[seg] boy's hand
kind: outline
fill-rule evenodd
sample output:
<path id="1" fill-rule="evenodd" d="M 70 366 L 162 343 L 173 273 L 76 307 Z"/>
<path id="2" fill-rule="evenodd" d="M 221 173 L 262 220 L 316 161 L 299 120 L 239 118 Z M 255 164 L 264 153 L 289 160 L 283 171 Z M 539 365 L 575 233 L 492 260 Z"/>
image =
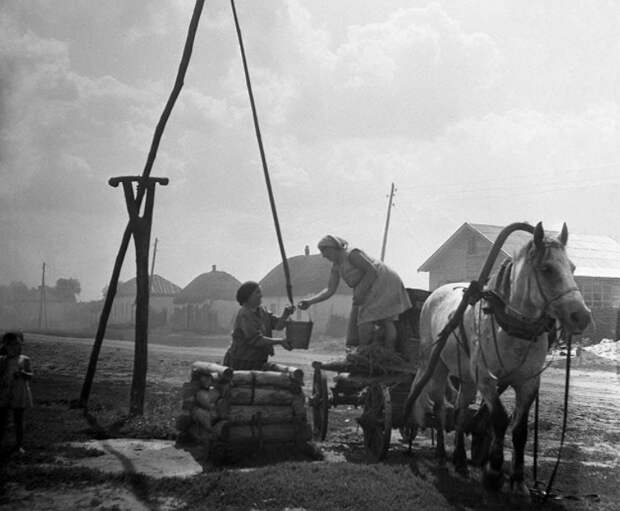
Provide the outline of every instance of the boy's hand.
<path id="1" fill-rule="evenodd" d="M 288 351 L 294 350 L 292 345 L 289 341 L 285 340 L 284 340 L 281 345 Z"/>
<path id="2" fill-rule="evenodd" d="M 283 313 L 285 317 L 287 317 L 291 315 L 295 310 L 295 306 L 293 305 L 289 305 L 285 307 Z"/>

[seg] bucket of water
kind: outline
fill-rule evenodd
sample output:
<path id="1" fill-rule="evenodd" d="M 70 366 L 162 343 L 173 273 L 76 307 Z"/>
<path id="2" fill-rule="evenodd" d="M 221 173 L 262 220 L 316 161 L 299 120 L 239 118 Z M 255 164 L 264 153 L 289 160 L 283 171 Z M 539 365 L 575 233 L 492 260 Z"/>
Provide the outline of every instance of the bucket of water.
<path id="1" fill-rule="evenodd" d="M 309 321 L 288 320 L 286 324 L 286 340 L 296 349 L 308 349 L 312 331 L 313 323 L 309 316 Z"/>

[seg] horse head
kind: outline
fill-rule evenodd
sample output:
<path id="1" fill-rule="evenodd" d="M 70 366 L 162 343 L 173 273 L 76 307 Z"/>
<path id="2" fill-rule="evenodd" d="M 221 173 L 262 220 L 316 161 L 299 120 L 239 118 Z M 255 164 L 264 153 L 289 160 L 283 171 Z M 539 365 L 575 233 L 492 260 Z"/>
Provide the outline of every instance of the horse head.
<path id="1" fill-rule="evenodd" d="M 541 316 L 549 316 L 559 321 L 563 329 L 569 334 L 582 333 L 591 321 L 591 311 L 586 305 L 573 276 L 575 267 L 568 257 L 566 249 L 569 234 L 565 223 L 558 238 L 546 237 L 541 221 L 534 228 L 532 240 L 525 245 L 515 258 L 512 279 L 511 302 L 527 315 Z"/>

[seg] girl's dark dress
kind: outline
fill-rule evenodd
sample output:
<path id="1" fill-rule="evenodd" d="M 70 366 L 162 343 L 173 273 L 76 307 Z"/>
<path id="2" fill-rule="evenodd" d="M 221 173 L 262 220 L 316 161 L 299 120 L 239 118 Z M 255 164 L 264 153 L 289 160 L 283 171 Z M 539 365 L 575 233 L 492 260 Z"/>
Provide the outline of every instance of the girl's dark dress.
<path id="1" fill-rule="evenodd" d="M 272 337 L 272 329 L 283 329 L 284 323 L 261 306 L 254 311 L 245 305 L 240 308 L 235 318 L 232 335 L 232 343 L 224 358 L 224 364 L 236 370 L 262 370 L 263 365 L 267 362 L 269 356 L 274 354 L 273 347 L 270 342 L 265 341 L 262 337 Z"/>

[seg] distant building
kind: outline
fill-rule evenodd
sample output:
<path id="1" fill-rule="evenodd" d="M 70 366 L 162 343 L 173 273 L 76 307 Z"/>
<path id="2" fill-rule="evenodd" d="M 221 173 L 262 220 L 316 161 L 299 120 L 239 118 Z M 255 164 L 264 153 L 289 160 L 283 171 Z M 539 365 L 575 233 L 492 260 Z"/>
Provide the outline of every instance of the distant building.
<path id="1" fill-rule="evenodd" d="M 310 254 L 307 246 L 304 254 L 288 258 L 288 263 L 295 302 L 315 294 L 327 287 L 332 264 L 319 254 Z M 352 302 L 352 290 L 341 280 L 335 295 L 326 301 L 314 305 L 308 310 L 314 323 L 313 333 L 336 337 L 341 337 L 345 335 Z M 287 295 L 283 266 L 281 262 L 267 274 L 260 282 L 263 294 L 263 304 L 278 316 L 289 302 Z M 307 320 L 307 313 L 297 310 L 295 318 Z"/>
<path id="2" fill-rule="evenodd" d="M 620 244 L 608 237 L 602 236 L 575 234 L 569 232 L 567 251 L 569 257 L 576 266 L 575 279 L 588 306 L 592 309 L 594 322 L 582 336 L 597 340 L 604 338 L 616 338 L 618 315 L 620 308 Z M 446 283 L 455 282 L 468 282 L 478 278 L 480 272 L 493 244 L 503 227 L 493 225 L 465 223 L 452 235 L 419 267 L 418 272 L 429 272 L 429 289 L 433 290 Z M 495 263 L 494 270 L 505 259 L 511 256 L 531 238 L 531 234 L 518 230 L 508 237 Z M 548 235 L 558 236 L 556 232 L 547 231 Z"/>
<path id="3" fill-rule="evenodd" d="M 214 264 L 211 271 L 200 275 L 190 282 L 178 295 L 174 300 L 175 310 L 172 322 L 173 330 L 186 330 L 209 334 L 222 333 L 229 333 L 232 329 L 232 322 L 239 306 L 235 299 L 236 291 L 242 283 L 228 272 L 219 271 Z"/>
<path id="4" fill-rule="evenodd" d="M 154 273 L 151 279 L 150 285 L 149 306 L 149 327 L 159 327 L 168 325 L 174 310 L 174 298 L 182 291 L 180 287 L 166 279 Z M 132 278 L 126 282 L 119 285 L 115 296 L 110 314 L 109 325 L 135 325 L 136 278 Z"/>
<path id="5" fill-rule="evenodd" d="M 67 318 L 71 316 L 76 307 L 75 302 L 69 301 L 53 288 L 46 285 L 42 294 L 41 287 L 29 289 L 22 283 L 20 292 L 8 297 L 6 302 L 0 309 L 0 318 L 3 328 L 34 329 L 40 328 L 45 329 L 58 329 L 66 326 Z"/>

